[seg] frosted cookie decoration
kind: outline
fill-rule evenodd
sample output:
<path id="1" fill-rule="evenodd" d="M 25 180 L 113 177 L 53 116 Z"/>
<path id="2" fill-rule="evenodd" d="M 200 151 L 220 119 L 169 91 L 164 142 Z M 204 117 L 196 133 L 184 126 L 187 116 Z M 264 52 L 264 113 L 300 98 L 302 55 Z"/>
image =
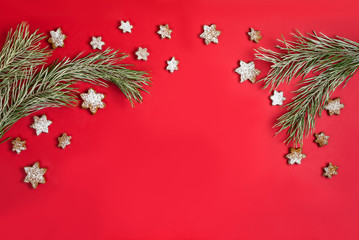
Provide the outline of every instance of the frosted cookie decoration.
<path id="1" fill-rule="evenodd" d="M 342 108 L 344 108 L 344 104 L 340 103 L 340 98 L 335 98 L 337 99 L 329 99 L 327 103 L 324 107 L 325 110 L 327 110 L 330 116 L 334 114 L 339 115 Z"/>
<path id="2" fill-rule="evenodd" d="M 250 40 L 256 43 L 258 43 L 262 38 L 261 33 L 260 35 L 260 31 L 257 31 L 252 28 L 251 29 L 250 33 L 249 31 L 248 34 L 250 36 Z"/>
<path id="3" fill-rule="evenodd" d="M 161 36 L 161 40 L 162 39 L 166 38 L 171 39 L 171 36 L 172 30 L 169 29 L 169 25 L 168 24 L 164 25 L 160 25 L 159 27 L 159 31 L 156 32 Z"/>
<path id="4" fill-rule="evenodd" d="M 257 76 L 261 73 L 260 70 L 256 69 L 255 70 L 255 66 L 254 62 L 244 63 L 246 62 L 240 61 L 240 68 L 239 66 L 236 70 L 235 68 L 235 72 L 241 75 L 241 79 L 240 81 L 241 83 L 247 80 L 248 80 L 253 83 L 256 81 L 256 76 Z"/>
<path id="5" fill-rule="evenodd" d="M 37 188 L 38 184 L 40 183 L 44 184 L 46 182 L 43 175 L 46 173 L 47 169 L 45 168 L 40 168 L 39 162 L 37 162 L 31 167 L 24 167 L 25 172 L 27 175 L 24 180 L 25 183 L 31 183 L 33 188 Z"/>
<path id="6" fill-rule="evenodd" d="M 328 177 L 326 178 L 330 178 L 334 175 L 337 175 L 338 166 L 335 166 L 331 163 L 329 163 L 327 167 L 324 167 L 324 171 L 323 176 Z"/>
<path id="7" fill-rule="evenodd" d="M 199 36 L 205 40 L 205 44 L 207 45 L 211 43 L 212 42 L 218 44 L 218 36 L 219 36 L 221 32 L 216 30 L 216 25 L 214 24 L 210 25 L 212 26 L 204 25 L 203 28 L 203 33 Z"/>
<path id="8" fill-rule="evenodd" d="M 58 147 L 64 149 L 65 149 L 66 146 L 71 144 L 70 140 L 71 140 L 72 137 L 67 135 L 66 133 L 63 133 L 62 136 L 58 137 Z"/>
<path id="9" fill-rule="evenodd" d="M 315 143 L 316 143 L 321 147 L 322 147 L 328 144 L 328 142 L 329 136 L 325 135 L 322 131 L 320 134 L 316 133 L 314 134 L 316 139 L 315 138 Z"/>
<path id="10" fill-rule="evenodd" d="M 123 32 L 124 33 L 129 32 L 127 33 L 131 33 L 131 31 L 133 27 L 130 23 L 129 21 L 128 21 L 125 22 L 121 20 L 121 25 L 119 26 L 119 30 L 120 28 Z"/>
<path id="11" fill-rule="evenodd" d="M 48 128 L 52 123 L 52 121 L 48 120 L 47 119 L 46 115 L 43 115 L 39 118 L 38 116 L 34 116 L 34 122 L 30 127 L 35 129 L 36 131 L 36 135 L 40 135 L 42 132 L 47 133 L 49 132 Z"/>
<path id="12" fill-rule="evenodd" d="M 283 105 L 283 101 L 287 99 L 283 96 L 283 92 L 279 92 L 275 90 L 274 91 L 272 96 L 270 96 L 270 98 L 272 101 L 272 103 L 270 103 L 274 106 L 275 105 Z"/>
<path id="13" fill-rule="evenodd" d="M 102 46 L 106 43 L 102 41 L 102 37 L 101 36 L 99 37 L 92 37 L 92 42 L 91 40 L 90 44 L 94 50 L 97 49 L 102 50 Z"/>
<path id="14" fill-rule="evenodd" d="M 84 102 L 82 104 L 82 108 L 85 109 L 90 109 L 91 113 L 94 114 L 96 113 L 98 109 L 101 109 L 105 107 L 105 103 L 104 103 L 101 101 L 105 98 L 104 94 L 99 93 L 95 93 L 97 92 L 91 88 L 88 91 L 88 93 L 84 93 L 80 94 L 80 96 Z"/>
<path id="15" fill-rule="evenodd" d="M 137 60 L 142 60 L 147 61 L 147 58 L 150 54 L 147 52 L 147 48 L 143 48 L 139 47 L 135 54 L 137 55 Z"/>
<path id="16" fill-rule="evenodd" d="M 178 62 L 173 56 L 172 59 L 169 61 L 167 61 L 167 65 L 166 70 L 170 71 L 172 73 L 176 70 L 178 70 L 178 66 L 177 65 L 179 64 L 179 60 Z"/>
<path id="17" fill-rule="evenodd" d="M 25 139 L 23 142 L 19 137 L 17 137 L 11 142 L 13 146 L 12 149 L 12 151 L 14 151 L 18 154 L 22 153 L 20 152 L 27 149 L 26 147 L 26 143 Z"/>
<path id="18" fill-rule="evenodd" d="M 62 32 L 61 28 L 59 28 L 55 31 L 50 31 L 50 35 L 52 36 L 48 39 L 48 42 L 52 44 L 52 48 L 55 49 L 58 47 L 64 47 L 64 41 L 67 37 Z"/>
<path id="19" fill-rule="evenodd" d="M 301 160 L 305 158 L 306 156 L 306 155 L 302 153 L 302 149 L 300 148 L 290 148 L 290 153 L 285 156 L 288 160 L 288 164 L 293 165 L 294 163 L 299 164 L 301 164 Z"/>

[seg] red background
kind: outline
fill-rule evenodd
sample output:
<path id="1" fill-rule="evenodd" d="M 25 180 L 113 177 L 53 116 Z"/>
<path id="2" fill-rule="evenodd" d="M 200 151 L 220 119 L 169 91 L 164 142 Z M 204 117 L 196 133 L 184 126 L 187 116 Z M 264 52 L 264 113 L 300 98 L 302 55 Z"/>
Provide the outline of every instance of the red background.
<path id="1" fill-rule="evenodd" d="M 10 141 L 0 145 L 1 162 L 0 239 L 267 239 L 359 239 L 359 188 L 357 143 L 358 127 L 359 75 L 355 76 L 344 89 L 339 88 L 332 97 L 340 97 L 345 106 L 340 115 L 329 117 L 326 113 L 317 122 L 317 132 L 324 131 L 331 138 L 328 146 L 320 148 L 313 142 L 314 136 L 307 137 L 303 150 L 307 157 L 300 165 L 289 166 L 284 156 L 289 150 L 283 143 L 284 135 L 273 138 L 275 131 L 271 126 L 284 109 L 270 105 L 268 90 L 261 90 L 261 84 L 239 83 L 239 75 L 234 72 L 239 60 L 252 61 L 255 47 L 273 48 L 281 34 L 287 37 L 296 29 L 306 33 L 315 30 L 333 37 L 337 35 L 358 41 L 358 2 L 352 1 L 205 1 L 32 1 L 19 0 L 2 3 L 0 13 L 0 39 L 3 44 L 8 30 L 23 21 L 28 21 L 32 30 L 39 29 L 46 34 L 60 26 L 67 37 L 64 48 L 54 50 L 54 57 L 74 56 L 82 51 L 91 52 L 90 42 L 92 36 L 102 36 L 106 47 L 116 48 L 131 55 L 123 62 L 135 64 L 134 69 L 150 71 L 153 83 L 148 94 L 144 94 L 144 102 L 132 108 L 121 92 L 113 86 L 109 88 L 93 87 L 106 95 L 105 102 L 108 106 L 93 115 L 79 107 L 73 108 L 46 109 L 35 115 L 45 114 L 53 121 L 48 134 L 37 135 L 30 127 L 32 116 L 20 120 L 5 136 L 26 138 L 28 150 L 18 155 L 11 151 Z M 48 170 L 45 176 L 47 183 L 32 189 L 30 184 L 22 183 L 25 176 L 23 168 L 37 161 Z M 219 43 L 206 46 L 199 36 L 203 25 L 213 23 L 220 29 Z M 339 174 L 331 179 L 322 177 L 322 169 L 329 161 L 339 166 Z M 57 148 L 57 139 L 64 131 L 73 136 L 72 144 L 64 150 Z M 159 24 L 168 24 L 173 31 L 171 39 L 161 40 L 157 32 Z M 249 41 L 247 34 L 250 27 L 261 30 L 264 39 L 258 44 Z M 136 61 L 134 53 L 139 46 L 149 48 L 149 61 Z M 180 61 L 179 70 L 172 74 L 165 70 L 166 63 L 173 55 Z M 133 26 L 131 35 L 118 30 L 120 20 L 129 20 Z M 256 61 L 256 66 L 263 72 L 259 77 L 264 77 L 269 68 L 268 64 Z M 292 88 L 283 85 L 279 88 L 289 100 Z M 89 86 L 81 85 L 81 91 L 86 91 Z"/>

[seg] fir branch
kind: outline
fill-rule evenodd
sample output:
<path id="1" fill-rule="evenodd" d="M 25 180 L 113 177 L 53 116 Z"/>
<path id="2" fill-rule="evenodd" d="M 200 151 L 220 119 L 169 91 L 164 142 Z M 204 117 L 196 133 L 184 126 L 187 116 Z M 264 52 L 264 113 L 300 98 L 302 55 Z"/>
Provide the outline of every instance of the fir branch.
<path id="1" fill-rule="evenodd" d="M 260 80 L 265 82 L 264 88 L 271 86 L 271 90 L 277 88 L 281 83 L 285 82 L 289 84 L 292 79 L 298 77 L 302 77 L 300 83 L 301 87 L 295 91 L 296 95 L 290 103 L 286 105 L 288 111 L 278 118 L 275 127 L 281 127 L 277 133 L 287 129 L 287 136 L 286 143 L 291 143 L 302 146 L 304 136 L 311 134 L 315 127 L 316 117 L 320 116 L 324 105 L 328 100 L 336 88 L 342 84 L 347 82 L 355 73 L 359 66 L 359 43 L 340 37 L 334 38 L 330 38 L 321 33 L 321 37 L 315 33 L 305 36 L 298 32 L 298 34 L 293 34 L 295 41 L 279 40 L 285 46 L 277 46 L 278 52 L 261 48 L 255 52 L 257 59 L 271 63 L 271 69 L 265 78 Z M 305 78 L 311 72 L 315 74 L 313 77 Z"/>

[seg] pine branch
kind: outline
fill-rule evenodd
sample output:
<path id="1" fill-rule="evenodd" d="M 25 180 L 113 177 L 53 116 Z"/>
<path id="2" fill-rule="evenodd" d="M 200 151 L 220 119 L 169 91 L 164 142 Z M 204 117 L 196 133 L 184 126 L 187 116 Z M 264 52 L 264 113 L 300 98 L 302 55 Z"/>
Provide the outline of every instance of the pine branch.
<path id="1" fill-rule="evenodd" d="M 44 108 L 51 107 L 72 106 L 77 103 L 77 92 L 73 85 L 78 82 L 87 82 L 98 85 L 107 86 L 107 82 L 111 82 L 117 85 L 133 105 L 133 101 L 142 102 L 142 97 L 140 91 L 146 91 L 143 87 L 149 84 L 149 79 L 145 76 L 145 72 L 130 70 L 125 68 L 117 63 L 126 56 L 118 54 L 117 51 L 108 49 L 102 52 L 92 53 L 82 58 L 79 56 L 72 60 L 67 58 L 59 62 L 55 62 L 46 68 L 42 68 L 37 72 L 31 68 L 25 72 L 23 78 L 15 77 L 13 82 L 5 90 L 4 95 L 0 97 L 0 139 L 11 127 L 16 122 L 20 119 L 28 115 Z"/>
<path id="2" fill-rule="evenodd" d="M 8 33 L 6 40 L 2 49 L 0 52 L 0 90 L 10 81 L 16 76 L 21 76 L 23 73 L 23 71 L 31 67 L 33 68 L 44 64 L 47 59 L 51 54 L 51 51 L 46 48 L 42 48 L 40 45 L 40 41 L 46 37 L 42 34 L 38 34 L 36 30 L 34 33 L 30 34 L 29 29 L 29 25 L 24 22 L 17 26 L 17 27 L 13 33 L 12 28 Z"/>
<path id="3" fill-rule="evenodd" d="M 40 47 L 39 41 L 43 39 L 43 35 L 35 33 L 30 34 L 28 30 L 28 25 L 21 23 L 13 34 L 9 32 L 8 37 L 3 48 L 0 53 L 0 139 L 18 120 L 44 108 L 51 107 L 72 106 L 77 103 L 77 91 L 73 84 L 80 82 L 87 82 L 98 85 L 105 86 L 109 83 L 113 83 L 122 91 L 133 106 L 134 101 L 142 102 L 142 98 L 141 91 L 148 92 L 143 88 L 151 82 L 146 72 L 127 69 L 120 61 L 127 57 L 127 56 L 111 49 L 95 52 L 83 57 L 80 55 L 73 59 L 66 58 L 59 62 L 55 61 L 50 66 L 45 68 L 43 65 L 50 54 L 46 49 Z"/>
<path id="4" fill-rule="evenodd" d="M 347 82 L 355 73 L 359 66 L 359 44 L 350 40 L 343 38 L 330 38 L 324 35 L 319 36 L 315 33 L 304 37 L 299 31 L 297 35 L 293 34 L 295 41 L 279 40 L 285 46 L 277 46 L 278 52 L 273 51 L 261 48 L 255 52 L 257 59 L 272 63 L 271 68 L 267 76 L 263 79 L 265 88 L 270 86 L 272 90 L 278 87 L 280 84 L 285 82 L 289 84 L 292 79 L 298 77 L 303 77 L 299 84 L 302 87 L 295 91 L 296 95 L 290 103 L 286 105 L 288 111 L 278 118 L 275 127 L 281 127 L 277 133 L 287 129 L 287 136 L 286 143 L 291 143 L 302 146 L 304 136 L 311 134 L 315 127 L 316 117 L 320 116 L 324 105 L 328 100 L 336 88 L 342 84 Z M 309 78 L 305 78 L 311 71 L 316 75 Z"/>

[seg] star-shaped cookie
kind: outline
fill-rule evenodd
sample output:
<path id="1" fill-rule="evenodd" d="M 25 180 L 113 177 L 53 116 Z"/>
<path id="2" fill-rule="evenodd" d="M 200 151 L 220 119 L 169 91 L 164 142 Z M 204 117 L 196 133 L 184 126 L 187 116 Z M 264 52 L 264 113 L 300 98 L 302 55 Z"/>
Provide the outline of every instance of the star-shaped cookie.
<path id="1" fill-rule="evenodd" d="M 121 25 L 119 26 L 119 30 L 120 28 L 123 32 L 124 33 L 128 32 L 131 33 L 131 29 L 134 27 L 129 23 L 131 22 L 127 21 L 125 22 L 121 20 Z"/>
<path id="2" fill-rule="evenodd" d="M 43 176 L 46 173 L 47 169 L 45 168 L 40 168 L 39 162 L 37 162 L 31 167 L 24 167 L 25 172 L 27 175 L 24 180 L 25 183 L 31 183 L 33 188 L 36 189 L 39 183 L 43 183 L 44 184 L 46 182 Z"/>
<path id="3" fill-rule="evenodd" d="M 52 44 L 52 48 L 54 49 L 58 47 L 64 47 L 64 41 L 66 38 L 66 37 L 62 32 L 61 28 L 59 28 L 55 31 L 50 31 L 50 35 L 52 36 L 48 39 L 48 42 Z"/>
<path id="4" fill-rule="evenodd" d="M 19 154 L 22 150 L 26 150 L 27 149 L 26 146 L 26 141 L 20 141 L 22 140 L 18 137 L 16 137 L 12 142 L 13 145 L 12 150 L 12 151 L 16 151 L 18 155 Z"/>
<path id="5" fill-rule="evenodd" d="M 180 62 L 174 59 L 176 58 L 172 57 L 173 58 L 169 61 L 167 61 L 167 65 L 168 64 L 166 68 L 166 70 L 170 71 L 172 73 L 176 70 L 178 70 L 178 66 L 177 66 L 179 63 Z"/>
<path id="6" fill-rule="evenodd" d="M 328 144 L 328 142 L 329 136 L 325 135 L 322 131 L 320 134 L 316 133 L 314 133 L 315 137 L 316 137 L 315 142 L 321 147 Z"/>
<path id="7" fill-rule="evenodd" d="M 212 26 L 204 25 L 203 28 L 203 33 L 199 36 L 205 40 L 205 44 L 207 45 L 211 43 L 211 42 L 219 44 L 218 43 L 218 36 L 219 36 L 221 32 L 216 30 L 216 25 L 214 24 L 210 25 Z"/>
<path id="8" fill-rule="evenodd" d="M 273 107 L 275 105 L 282 105 L 284 100 L 287 99 L 283 96 L 283 92 L 279 92 L 275 90 L 274 91 L 274 92 L 272 96 L 270 96 L 271 101 L 272 99 L 272 103 Z"/>
<path id="9" fill-rule="evenodd" d="M 249 37 L 250 35 L 250 40 L 256 42 L 254 43 L 258 43 L 262 38 L 261 33 L 260 35 L 260 31 L 255 31 L 252 27 L 250 32 L 248 32 Z"/>
<path id="10" fill-rule="evenodd" d="M 324 107 L 325 110 L 328 110 L 328 112 L 330 116 L 334 114 L 339 115 L 342 108 L 344 108 L 344 104 L 340 103 L 340 98 L 336 98 L 334 99 L 329 99 L 327 103 Z"/>
<path id="11" fill-rule="evenodd" d="M 236 70 L 235 68 L 235 72 L 241 75 L 241 83 L 247 80 L 248 80 L 253 83 L 255 82 L 256 78 L 260 73 L 261 72 L 257 69 L 255 69 L 255 65 L 254 62 L 244 63 L 246 62 L 240 61 L 240 68 L 239 66 Z"/>
<path id="12" fill-rule="evenodd" d="M 164 25 L 160 25 L 159 27 L 159 31 L 157 32 L 161 37 L 161 39 L 167 38 L 171 39 L 171 36 L 172 30 L 170 30 L 168 24 Z"/>
<path id="13" fill-rule="evenodd" d="M 301 160 L 305 158 L 306 156 L 306 155 L 302 153 L 302 149 L 300 148 L 290 148 L 290 153 L 285 156 L 288 160 L 288 164 L 293 165 L 294 163 L 301 164 Z"/>
<path id="14" fill-rule="evenodd" d="M 66 133 L 63 133 L 62 136 L 58 137 L 58 147 L 64 149 L 65 149 L 66 146 L 71 144 L 70 140 L 71 140 L 72 137 L 67 135 Z"/>
<path id="15" fill-rule="evenodd" d="M 90 45 L 92 45 L 93 49 L 97 49 L 102 50 L 102 46 L 105 44 L 102 40 L 102 39 L 101 35 L 100 37 L 92 37 L 92 42 L 91 40 Z"/>
<path id="16" fill-rule="evenodd" d="M 147 52 L 147 48 L 143 48 L 139 47 L 135 54 L 137 55 L 137 59 L 140 60 L 142 60 L 146 61 L 148 56 L 151 55 Z"/>
<path id="17" fill-rule="evenodd" d="M 46 115 L 42 115 L 40 119 L 38 116 L 34 116 L 34 122 L 30 127 L 35 129 L 37 135 L 41 134 L 43 132 L 48 133 L 48 128 L 52 123 L 52 121 L 48 120 L 47 119 Z"/>
<path id="18" fill-rule="evenodd" d="M 97 92 L 91 88 L 88 91 L 88 93 L 84 93 L 80 94 L 80 96 L 83 100 L 82 107 L 84 109 L 90 109 L 91 113 L 94 114 L 96 113 L 99 108 L 101 109 L 105 107 L 105 103 L 104 103 L 101 101 L 105 98 L 104 94 L 99 93 L 95 93 Z"/>
<path id="19" fill-rule="evenodd" d="M 324 171 L 323 176 L 330 178 L 334 175 L 337 175 L 338 166 L 335 166 L 331 163 L 329 163 L 327 167 L 324 168 Z"/>

